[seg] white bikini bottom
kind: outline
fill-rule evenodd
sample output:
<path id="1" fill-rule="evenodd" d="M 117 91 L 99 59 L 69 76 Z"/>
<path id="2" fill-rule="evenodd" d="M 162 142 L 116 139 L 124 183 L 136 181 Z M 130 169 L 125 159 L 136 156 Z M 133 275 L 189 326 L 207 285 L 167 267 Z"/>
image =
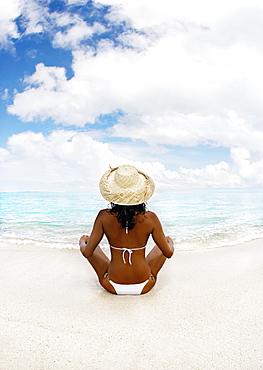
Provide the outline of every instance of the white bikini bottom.
<path id="1" fill-rule="evenodd" d="M 148 283 L 149 279 L 141 283 L 133 284 L 122 284 L 116 283 L 110 280 L 109 281 L 114 288 L 117 295 L 140 295 L 143 289 L 147 283 Z"/>

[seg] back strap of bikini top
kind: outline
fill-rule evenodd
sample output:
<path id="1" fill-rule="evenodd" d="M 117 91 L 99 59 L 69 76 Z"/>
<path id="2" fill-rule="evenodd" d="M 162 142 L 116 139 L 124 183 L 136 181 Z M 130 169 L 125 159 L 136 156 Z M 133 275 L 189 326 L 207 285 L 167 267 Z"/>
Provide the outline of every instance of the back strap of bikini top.
<path id="1" fill-rule="evenodd" d="M 125 252 L 128 252 L 128 260 L 130 265 L 132 264 L 132 260 L 131 258 L 133 251 L 145 249 L 146 247 L 146 246 L 138 248 L 133 248 L 131 249 L 127 248 L 123 248 L 111 246 L 110 247 L 114 249 L 121 250 L 123 251 L 122 256 L 123 261 L 126 265 L 125 254 Z"/>

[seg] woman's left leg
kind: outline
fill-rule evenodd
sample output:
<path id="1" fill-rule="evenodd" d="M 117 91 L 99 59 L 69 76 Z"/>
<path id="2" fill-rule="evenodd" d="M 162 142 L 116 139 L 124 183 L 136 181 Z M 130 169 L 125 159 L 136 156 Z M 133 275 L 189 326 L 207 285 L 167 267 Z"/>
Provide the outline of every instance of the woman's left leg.
<path id="1" fill-rule="evenodd" d="M 154 247 L 147 256 L 146 259 L 149 265 L 151 271 L 151 275 L 149 281 L 145 286 L 142 291 L 142 294 L 146 293 L 151 290 L 156 283 L 157 279 L 157 275 L 160 270 L 165 262 L 167 258 L 163 255 L 160 249 L 156 246 L 154 246 Z"/>

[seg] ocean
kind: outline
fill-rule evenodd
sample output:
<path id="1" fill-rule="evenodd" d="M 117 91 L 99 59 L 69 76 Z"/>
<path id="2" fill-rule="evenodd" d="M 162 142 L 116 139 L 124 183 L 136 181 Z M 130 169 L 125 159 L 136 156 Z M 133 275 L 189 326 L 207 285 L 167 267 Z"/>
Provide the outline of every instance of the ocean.
<path id="1" fill-rule="evenodd" d="M 257 190 L 231 190 L 201 190 L 181 191 L 161 190 L 157 191 L 147 204 L 149 210 L 154 211 L 161 221 L 165 234 L 171 236 L 175 242 L 175 249 L 187 251 L 199 249 L 224 247 L 263 237 L 263 189 Z M 0 196 L 0 241 L 22 246 L 28 244 L 51 248 L 63 248 L 78 249 L 78 240 L 81 235 L 90 233 L 95 217 L 100 209 L 107 208 L 108 204 L 97 192 L 90 193 L 86 192 L 2 192 Z M 105 238 L 101 242 L 102 247 L 108 245 Z"/>

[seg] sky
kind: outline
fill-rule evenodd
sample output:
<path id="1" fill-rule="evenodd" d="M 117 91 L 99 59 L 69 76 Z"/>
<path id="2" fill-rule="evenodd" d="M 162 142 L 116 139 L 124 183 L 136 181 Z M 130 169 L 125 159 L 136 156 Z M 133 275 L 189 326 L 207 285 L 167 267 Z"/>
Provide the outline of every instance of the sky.
<path id="1" fill-rule="evenodd" d="M 80 0 L 11 0 L 7 2 L 0 0 L 0 170 L 1 176 L 0 191 L 49 191 L 90 190 L 98 185 L 99 178 L 108 168 L 129 163 L 153 176 L 157 188 L 164 189 L 226 188 L 263 188 L 263 42 L 263 5 L 261 0 L 182 1 L 168 0 L 102 0 L 97 2 Z"/>

